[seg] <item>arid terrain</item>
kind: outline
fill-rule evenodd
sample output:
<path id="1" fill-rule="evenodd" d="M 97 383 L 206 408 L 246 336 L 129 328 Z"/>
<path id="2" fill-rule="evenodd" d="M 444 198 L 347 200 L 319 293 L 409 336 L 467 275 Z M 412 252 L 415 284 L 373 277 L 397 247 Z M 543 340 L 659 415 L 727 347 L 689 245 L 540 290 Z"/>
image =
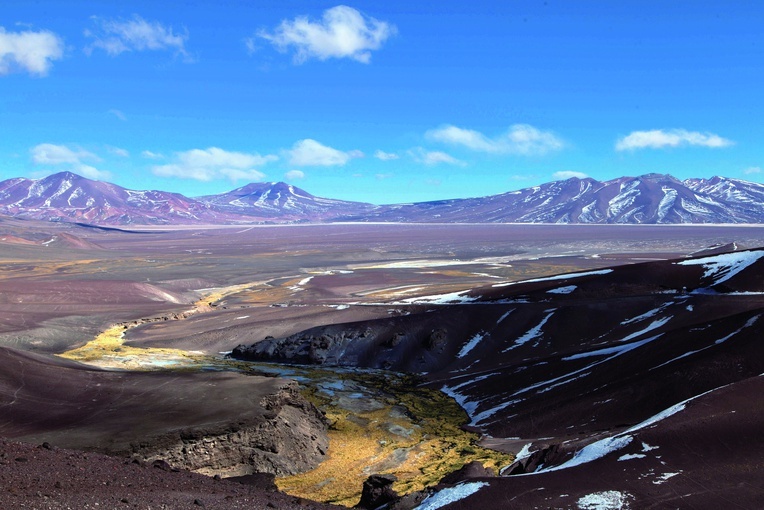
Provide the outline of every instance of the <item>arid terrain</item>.
<path id="1" fill-rule="evenodd" d="M 764 504 L 762 480 L 762 335 L 764 299 L 764 227 L 754 226 L 336 224 L 273 226 L 103 228 L 2 217 L 0 221 L 0 431 L 0 506 L 23 508 L 138 508 L 324 507 L 326 502 L 354 506 L 371 475 L 365 507 L 420 508 L 761 508 Z"/>

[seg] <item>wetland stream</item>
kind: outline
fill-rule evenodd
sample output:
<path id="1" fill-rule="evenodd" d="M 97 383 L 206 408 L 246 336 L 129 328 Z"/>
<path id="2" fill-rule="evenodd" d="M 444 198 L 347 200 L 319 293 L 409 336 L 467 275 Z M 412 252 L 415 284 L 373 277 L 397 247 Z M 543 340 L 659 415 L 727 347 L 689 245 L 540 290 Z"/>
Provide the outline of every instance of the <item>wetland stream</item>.
<path id="1" fill-rule="evenodd" d="M 318 467 L 305 473 L 275 479 L 279 489 L 288 494 L 324 502 L 352 506 L 359 502 L 363 481 L 373 474 L 393 474 L 397 480 L 392 487 L 400 494 L 406 494 L 436 484 L 446 475 L 475 460 L 497 471 L 512 462 L 512 456 L 478 446 L 479 436 L 459 428 L 467 421 L 467 415 L 453 399 L 438 391 L 423 387 L 417 376 L 374 370 L 287 365 L 233 360 L 222 353 L 216 356 L 178 349 L 142 348 L 124 345 L 124 333 L 140 325 L 138 321 L 114 325 L 80 348 L 63 353 L 62 357 L 108 369 L 131 370 L 236 371 L 257 376 L 283 377 L 295 380 L 301 385 L 303 395 L 321 410 L 328 420 L 330 445 L 327 457 Z M 210 296 L 195 303 L 194 309 L 180 318 L 210 310 Z M 215 292 L 215 301 L 245 288 L 237 285 L 231 292 Z"/>

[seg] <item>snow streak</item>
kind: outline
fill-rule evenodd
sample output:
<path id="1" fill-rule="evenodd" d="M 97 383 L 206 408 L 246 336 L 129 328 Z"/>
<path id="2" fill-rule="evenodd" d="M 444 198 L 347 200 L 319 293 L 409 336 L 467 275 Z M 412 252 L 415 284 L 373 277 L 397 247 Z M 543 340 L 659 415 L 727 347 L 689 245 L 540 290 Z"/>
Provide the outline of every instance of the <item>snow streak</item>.
<path id="1" fill-rule="evenodd" d="M 474 494 L 481 489 L 489 485 L 487 482 L 470 482 L 460 484 L 454 487 L 444 489 L 426 498 L 415 510 L 435 510 L 465 498 Z"/>
<path id="2" fill-rule="evenodd" d="M 458 358 L 462 358 L 468 354 L 488 333 L 481 332 L 477 334 L 465 344 L 457 355 Z"/>
<path id="3" fill-rule="evenodd" d="M 520 346 L 537 337 L 541 336 L 542 332 L 541 330 L 546 323 L 556 310 L 553 309 L 544 317 L 538 325 L 532 328 L 519 338 L 515 340 L 513 344 L 509 347 L 503 350 L 502 353 L 507 352 Z"/>
<path id="4" fill-rule="evenodd" d="M 748 267 L 756 262 L 764 256 L 764 250 L 758 250 L 756 251 L 734 252 L 696 259 L 682 261 L 675 263 L 678 265 L 688 266 L 693 265 L 703 265 L 705 270 L 704 278 L 714 277 L 713 286 L 722 283 L 730 279 Z"/>
<path id="5" fill-rule="evenodd" d="M 576 278 L 587 276 L 602 275 L 613 272 L 613 268 L 593 271 L 576 273 L 571 273 L 563 274 L 540 278 L 511 282 L 496 284 L 492 287 L 503 287 L 520 284 L 542 282 Z"/>

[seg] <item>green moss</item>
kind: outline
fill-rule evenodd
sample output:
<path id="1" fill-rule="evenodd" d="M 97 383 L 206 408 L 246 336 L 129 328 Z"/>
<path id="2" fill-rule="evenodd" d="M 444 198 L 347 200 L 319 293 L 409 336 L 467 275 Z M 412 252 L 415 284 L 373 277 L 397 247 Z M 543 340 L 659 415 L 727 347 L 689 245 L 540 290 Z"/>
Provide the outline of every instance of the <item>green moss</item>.
<path id="1" fill-rule="evenodd" d="M 393 488 L 402 495 L 436 484 L 446 475 L 473 461 L 478 461 L 489 467 L 496 469 L 512 463 L 512 456 L 486 449 L 478 446 L 479 436 L 461 429 L 469 417 L 454 400 L 439 391 L 423 387 L 421 379 L 411 376 L 380 372 L 358 372 L 347 374 L 325 371 L 324 376 L 361 385 L 383 404 L 381 408 L 368 411 L 351 411 L 338 406 L 334 397 L 320 390 L 319 385 L 304 385 L 304 396 L 325 412 L 331 424 L 329 458 L 311 472 L 277 480 L 279 487 L 286 492 L 298 496 L 349 506 L 358 502 L 363 481 L 372 473 L 395 474 L 398 479 Z"/>

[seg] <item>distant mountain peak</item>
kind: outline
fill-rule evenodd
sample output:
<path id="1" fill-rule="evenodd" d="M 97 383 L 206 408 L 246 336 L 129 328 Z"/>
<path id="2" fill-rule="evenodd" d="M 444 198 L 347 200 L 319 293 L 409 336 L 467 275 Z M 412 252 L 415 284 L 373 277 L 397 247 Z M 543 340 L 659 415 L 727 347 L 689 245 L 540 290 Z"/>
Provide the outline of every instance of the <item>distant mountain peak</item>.
<path id="1" fill-rule="evenodd" d="M 257 182 L 244 185 L 229 192 L 190 199 L 177 193 L 129 190 L 110 183 L 91 180 L 71 172 L 62 172 L 37 180 L 17 178 L 0 182 L 0 214 L 40 219 L 52 219 L 104 225 L 165 224 L 281 223 L 346 221 L 480 223 L 764 223 L 764 185 L 741 180 L 715 176 L 709 179 L 695 178 L 681 181 L 668 174 L 649 173 L 635 177 L 622 177 L 606 181 L 575 177 L 490 196 L 382 206 L 317 197 L 291 184 L 283 182 Z"/>
<path id="2" fill-rule="evenodd" d="M 314 197 L 311 194 L 290 184 L 282 182 L 254 182 L 245 185 L 226 194 L 242 196 L 251 195 L 260 196 L 267 193 L 299 195 L 305 197 Z"/>
<path id="3" fill-rule="evenodd" d="M 374 207 L 370 204 L 357 203 L 317 197 L 293 185 L 282 182 L 264 182 L 262 183 L 250 183 L 227 193 L 198 197 L 198 199 L 223 212 L 248 215 L 262 221 L 327 221 L 340 216 L 362 214 Z"/>
<path id="4" fill-rule="evenodd" d="M 78 174 L 74 173 L 70 171 L 63 171 L 61 172 L 55 173 L 48 176 L 43 179 L 58 180 L 66 179 L 77 180 L 90 180 Z"/>

